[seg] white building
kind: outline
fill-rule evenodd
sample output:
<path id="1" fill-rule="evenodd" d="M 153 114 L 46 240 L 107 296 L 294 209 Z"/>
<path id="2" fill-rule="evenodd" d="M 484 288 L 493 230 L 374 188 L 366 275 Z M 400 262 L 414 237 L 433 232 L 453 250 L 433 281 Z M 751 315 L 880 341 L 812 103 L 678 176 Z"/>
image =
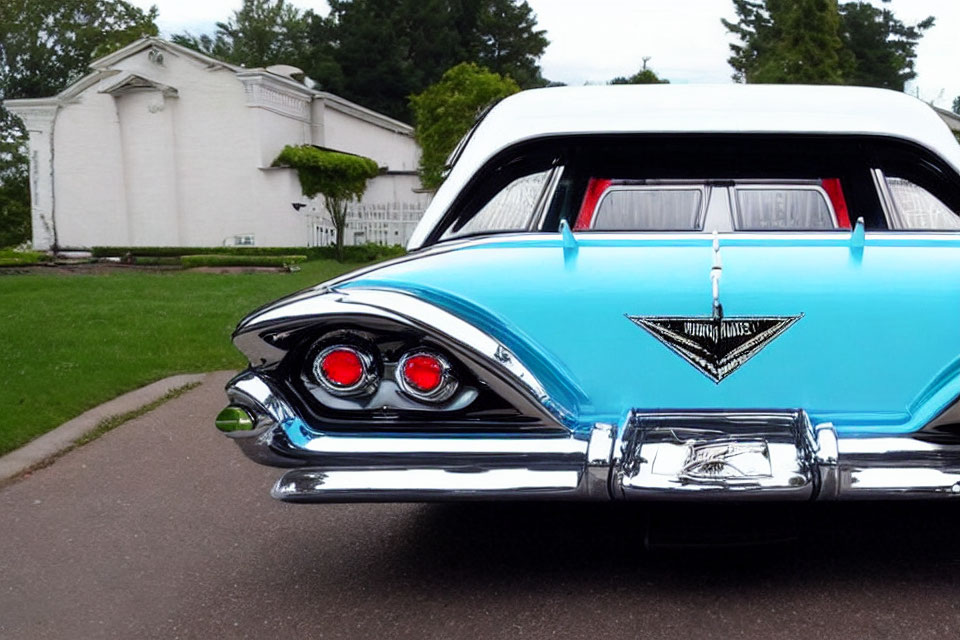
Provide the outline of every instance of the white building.
<path id="1" fill-rule="evenodd" d="M 5 107 L 22 118 L 28 128 L 34 247 L 42 249 L 102 246 L 216 246 L 226 244 L 253 244 L 261 246 L 295 246 L 327 244 L 333 240 L 332 226 L 320 200 L 304 199 L 295 170 L 270 166 L 284 145 L 310 144 L 371 157 L 384 172 L 369 182 L 367 194 L 350 216 L 345 242 L 405 243 L 429 200 L 416 177 L 419 154 L 410 126 L 328 93 L 312 90 L 297 80 L 296 68 L 243 69 L 156 38 L 145 38 L 92 63 L 91 72 L 54 97 L 5 101 Z"/>

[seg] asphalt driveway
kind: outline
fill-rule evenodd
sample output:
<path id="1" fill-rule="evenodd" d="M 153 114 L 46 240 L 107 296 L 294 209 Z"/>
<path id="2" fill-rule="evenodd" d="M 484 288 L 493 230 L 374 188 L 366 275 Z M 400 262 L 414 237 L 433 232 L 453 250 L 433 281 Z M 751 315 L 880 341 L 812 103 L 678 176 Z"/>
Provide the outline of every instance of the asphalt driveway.
<path id="1" fill-rule="evenodd" d="M 960 503 L 680 507 L 632 505 L 522 504 L 289 506 L 269 499 L 267 489 L 280 472 L 252 464 L 214 430 L 211 419 L 223 405 L 226 374 L 216 374 L 194 390 L 0 491 L 0 638 L 492 638 L 586 637 L 701 638 L 957 638 L 960 634 Z"/>

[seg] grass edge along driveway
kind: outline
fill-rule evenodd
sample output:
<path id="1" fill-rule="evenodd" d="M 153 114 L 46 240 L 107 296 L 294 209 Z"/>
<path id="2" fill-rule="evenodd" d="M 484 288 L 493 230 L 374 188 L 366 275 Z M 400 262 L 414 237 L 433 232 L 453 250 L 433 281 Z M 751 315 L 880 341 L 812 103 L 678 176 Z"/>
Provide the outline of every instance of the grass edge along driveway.
<path id="1" fill-rule="evenodd" d="M 0 275 L 0 438 L 0 456 L 89 409 L 126 392 L 173 374 L 244 368 L 246 361 L 229 340 L 236 323 L 249 311 L 276 298 L 316 284 L 361 266 L 326 260 L 305 263 L 299 273 L 253 273 L 221 274 L 184 271 L 152 272 L 118 270 L 98 275 Z"/>

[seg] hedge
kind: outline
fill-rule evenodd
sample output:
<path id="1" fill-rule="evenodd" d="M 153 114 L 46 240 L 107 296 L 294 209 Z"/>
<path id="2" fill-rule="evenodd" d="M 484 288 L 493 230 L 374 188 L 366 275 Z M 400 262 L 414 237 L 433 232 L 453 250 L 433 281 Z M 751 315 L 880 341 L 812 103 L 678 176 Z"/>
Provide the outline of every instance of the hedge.
<path id="1" fill-rule="evenodd" d="M 144 266 L 181 266 L 181 257 L 166 257 L 144 256 L 139 256 L 134 258 L 133 264 Z"/>
<path id="2" fill-rule="evenodd" d="M 196 255 L 268 256 L 305 255 L 309 260 L 322 259 L 335 259 L 335 246 L 315 247 L 269 247 L 231 246 L 229 247 L 92 247 L 92 255 L 97 258 L 112 257 L 122 257 L 129 253 L 136 258 L 147 257 L 178 257 Z M 351 262 L 370 262 L 405 255 L 405 249 L 399 245 L 386 246 L 370 243 L 344 247 L 344 260 Z"/>
<path id="3" fill-rule="evenodd" d="M 206 266 L 215 267 L 238 266 L 281 267 L 306 261 L 307 257 L 303 255 L 285 255 L 275 256 L 271 255 L 259 256 L 254 255 L 250 256 L 212 255 L 191 255 L 180 258 L 181 265 L 186 268 L 202 267 Z"/>
<path id="4" fill-rule="evenodd" d="M 0 267 L 5 266 L 11 266 L 28 265 L 49 262 L 51 258 L 44 252 L 5 250 L 0 250 Z"/>

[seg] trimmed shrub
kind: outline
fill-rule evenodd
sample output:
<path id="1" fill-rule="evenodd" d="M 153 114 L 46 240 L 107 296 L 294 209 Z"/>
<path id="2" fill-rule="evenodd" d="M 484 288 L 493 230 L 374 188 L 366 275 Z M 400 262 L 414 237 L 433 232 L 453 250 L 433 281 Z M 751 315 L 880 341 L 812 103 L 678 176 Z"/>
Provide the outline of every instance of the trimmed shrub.
<path id="1" fill-rule="evenodd" d="M 213 267 L 241 266 L 260 267 L 282 267 L 286 265 L 292 265 L 306 261 L 307 257 L 303 255 L 257 256 L 206 255 L 183 256 L 179 261 L 184 268 L 191 268 L 208 266 Z"/>
<path id="2" fill-rule="evenodd" d="M 133 259 L 133 264 L 144 266 L 181 266 L 181 257 L 165 257 L 143 256 L 138 256 Z"/>
<path id="3" fill-rule="evenodd" d="M 324 259 L 336 259 L 336 248 L 332 245 L 320 247 L 278 247 L 238 246 L 222 247 L 92 247 L 92 255 L 97 258 L 112 257 L 122 257 L 129 253 L 136 258 L 138 264 L 140 258 L 178 258 L 183 256 L 198 255 L 267 256 L 306 255 L 309 260 Z M 370 262 L 402 256 L 407 252 L 402 245 L 380 245 L 367 242 L 367 244 L 344 247 L 344 257 L 347 262 Z"/>
<path id="4" fill-rule="evenodd" d="M 375 161 L 366 157 L 319 148 L 312 145 L 291 146 L 287 145 L 274 161 L 273 166 L 291 167 L 297 171 L 303 194 L 309 198 L 319 195 L 323 197 L 324 203 L 336 231 L 335 243 L 337 260 L 344 261 L 344 231 L 346 226 L 347 206 L 352 201 L 361 199 L 366 189 L 368 180 L 378 176 L 379 168 Z"/>
<path id="5" fill-rule="evenodd" d="M 5 266 L 15 266 L 36 264 L 49 262 L 50 258 L 45 252 L 4 250 L 0 249 L 0 267 Z"/>

